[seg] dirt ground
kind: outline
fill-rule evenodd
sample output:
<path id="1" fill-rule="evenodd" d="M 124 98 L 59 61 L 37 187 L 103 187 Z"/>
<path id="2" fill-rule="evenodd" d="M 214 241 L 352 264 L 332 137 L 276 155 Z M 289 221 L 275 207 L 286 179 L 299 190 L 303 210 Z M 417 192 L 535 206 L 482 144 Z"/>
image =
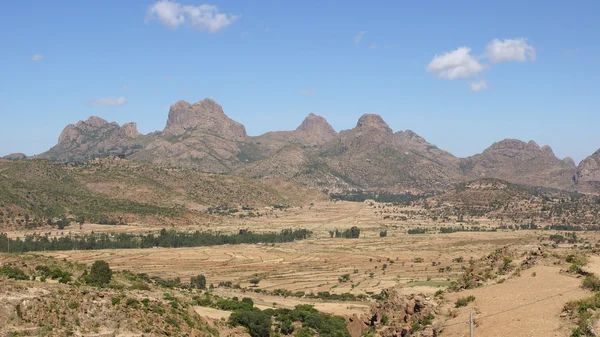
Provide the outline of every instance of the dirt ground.
<path id="1" fill-rule="evenodd" d="M 474 302 L 468 306 L 457 310 L 457 317 L 446 321 L 444 325 L 447 326 L 441 336 L 460 337 L 469 335 L 469 314 L 474 313 L 475 328 L 473 333 L 477 336 L 495 337 L 514 336 L 569 336 L 571 329 L 566 325 L 567 321 L 559 317 L 566 302 L 592 295 L 580 287 L 582 281 L 576 277 L 559 273 L 560 268 L 551 266 L 537 266 L 522 272 L 522 276 L 510 279 L 503 283 L 457 293 L 452 293 L 447 296 L 452 303 L 458 298 L 472 295 L 476 298 Z"/>

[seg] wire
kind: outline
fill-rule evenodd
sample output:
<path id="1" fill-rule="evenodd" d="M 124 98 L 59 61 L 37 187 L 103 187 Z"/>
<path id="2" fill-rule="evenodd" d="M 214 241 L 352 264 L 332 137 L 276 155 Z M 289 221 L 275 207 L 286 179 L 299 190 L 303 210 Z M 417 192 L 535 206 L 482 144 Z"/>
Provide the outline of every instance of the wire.
<path id="1" fill-rule="evenodd" d="M 527 303 L 511 308 L 494 313 L 482 316 L 474 317 L 474 319 L 480 320 L 508 312 L 522 308 L 533 304 L 545 301 L 552 298 L 558 297 L 571 292 L 581 289 L 580 287 L 577 287 L 564 292 L 531 302 Z M 443 328 L 444 328 L 456 325 L 465 324 L 469 324 L 469 322 L 458 322 L 450 324 L 444 325 L 443 324 Z"/>

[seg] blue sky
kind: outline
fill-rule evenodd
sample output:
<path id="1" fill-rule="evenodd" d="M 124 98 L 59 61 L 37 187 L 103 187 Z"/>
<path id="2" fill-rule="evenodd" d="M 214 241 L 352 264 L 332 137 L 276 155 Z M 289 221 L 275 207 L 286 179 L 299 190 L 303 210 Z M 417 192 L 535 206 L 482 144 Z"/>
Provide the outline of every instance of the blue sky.
<path id="1" fill-rule="evenodd" d="M 180 0 L 166 4 L 156 1 L 40 1 L 23 0 L 4 3 L 0 23 L 0 114 L 0 156 L 19 151 L 31 155 L 45 151 L 55 144 L 64 125 L 95 115 L 120 124 L 135 120 L 141 133 L 164 129 L 170 104 L 182 99 L 193 102 L 209 97 L 218 101 L 230 117 L 244 124 L 250 135 L 295 128 L 310 111 L 325 117 L 337 131 L 353 127 L 362 113 L 379 113 L 395 131 L 411 129 L 433 143 L 461 157 L 472 155 L 507 137 L 551 145 L 558 157 L 572 156 L 577 162 L 600 148 L 598 85 L 600 74 L 600 24 L 596 16 L 600 9 L 599 1 L 453 1 L 224 1 Z"/>

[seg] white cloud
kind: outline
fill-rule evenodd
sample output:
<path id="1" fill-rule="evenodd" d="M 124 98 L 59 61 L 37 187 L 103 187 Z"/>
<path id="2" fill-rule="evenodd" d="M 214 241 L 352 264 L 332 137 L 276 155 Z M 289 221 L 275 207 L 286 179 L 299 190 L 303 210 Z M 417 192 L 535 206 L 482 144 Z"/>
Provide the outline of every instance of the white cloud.
<path id="1" fill-rule="evenodd" d="M 298 92 L 302 95 L 309 96 L 313 96 L 317 94 L 317 90 L 313 89 L 303 89 Z"/>
<path id="2" fill-rule="evenodd" d="M 119 97 L 105 97 L 92 100 L 88 103 L 92 106 L 98 107 L 101 106 L 121 106 L 126 104 L 127 103 L 127 99 L 123 96 Z"/>
<path id="3" fill-rule="evenodd" d="M 486 46 L 484 55 L 491 63 L 495 63 L 511 61 L 517 61 L 524 62 L 528 60 L 533 61 L 536 57 L 535 50 L 532 46 L 527 44 L 525 39 L 522 38 L 518 39 L 505 39 L 503 40 L 495 39 Z"/>
<path id="4" fill-rule="evenodd" d="M 162 0 L 157 2 L 148 8 L 146 16 L 146 22 L 156 20 L 161 24 L 173 30 L 184 24 L 202 31 L 216 32 L 230 25 L 237 20 L 240 16 L 220 13 L 218 8 L 213 5 L 204 4 L 196 6 L 184 5 L 174 1 L 166 0 Z"/>
<path id="5" fill-rule="evenodd" d="M 376 43 L 373 43 L 368 47 L 373 50 L 377 48 L 377 47 Z"/>
<path id="6" fill-rule="evenodd" d="M 485 80 L 481 80 L 479 81 L 474 81 L 469 83 L 471 91 L 476 92 L 484 91 L 488 89 L 488 86 Z"/>
<path id="7" fill-rule="evenodd" d="M 432 60 L 426 68 L 427 72 L 435 73 L 440 78 L 452 80 L 459 79 L 472 78 L 485 70 L 485 66 L 480 63 L 477 59 L 470 54 L 471 49 L 467 47 L 461 47 L 456 50 L 439 55 L 436 54 Z"/>
<path id="8" fill-rule="evenodd" d="M 32 57 L 32 61 L 42 61 L 44 58 L 44 56 L 40 54 L 37 54 Z"/>
<path id="9" fill-rule="evenodd" d="M 359 44 L 367 32 L 368 31 L 360 31 L 355 37 L 355 45 Z"/>

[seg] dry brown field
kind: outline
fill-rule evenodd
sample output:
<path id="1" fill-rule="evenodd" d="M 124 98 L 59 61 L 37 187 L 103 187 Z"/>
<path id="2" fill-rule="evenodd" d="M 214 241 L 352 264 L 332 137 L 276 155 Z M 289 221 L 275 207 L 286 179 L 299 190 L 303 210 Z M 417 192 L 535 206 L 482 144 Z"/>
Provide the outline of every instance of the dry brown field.
<path id="1" fill-rule="evenodd" d="M 281 244 L 253 244 L 204 247 L 45 252 L 49 256 L 89 264 L 98 259 L 107 260 L 112 268 L 168 278 L 180 277 L 184 281 L 198 274 L 206 275 L 208 284 L 230 281 L 243 289 L 215 288 L 214 293 L 227 297 L 252 297 L 259 308 L 276 307 L 292 307 L 298 304 L 311 304 L 325 312 L 349 316 L 367 312 L 371 301 L 326 301 L 315 299 L 276 296 L 254 292 L 249 280 L 257 276 L 261 279 L 258 288 L 270 291 L 277 289 L 309 293 L 328 292 L 332 293 L 377 294 L 383 289 L 396 287 L 406 294 L 424 294 L 429 297 L 459 277 L 471 258 L 478 259 L 499 248 L 508 246 L 520 253 L 535 250 L 540 246 L 540 239 L 548 236 L 550 232 L 531 230 L 408 235 L 407 229 L 419 227 L 439 227 L 440 223 L 417 217 L 401 221 L 383 220 L 380 204 L 339 202 L 320 202 L 315 205 L 283 210 L 265 210 L 265 215 L 257 218 L 212 218 L 207 224 L 186 226 L 177 229 L 235 232 L 244 227 L 258 232 L 277 231 L 287 228 L 306 228 L 314 232 L 310 239 Z M 447 326 L 440 336 L 467 336 L 468 328 L 465 323 L 469 313 L 475 312 L 477 336 L 568 336 L 573 325 L 560 315 L 565 302 L 591 295 L 580 288 L 581 280 L 561 272 L 566 266 L 547 263 L 522 272 L 522 276 L 508 279 L 503 283 L 447 295 L 448 306 L 439 316 L 437 323 Z M 139 224 L 112 227 L 85 224 L 82 232 L 144 232 L 160 230 L 160 226 L 149 227 Z M 359 239 L 330 238 L 329 230 L 343 230 L 357 225 L 362 231 Z M 451 305 L 457 298 L 471 294 L 477 298 L 473 305 L 452 312 Z M 591 257 L 587 268 L 600 271 L 600 257 Z M 597 243 L 600 236 L 590 232 L 581 234 L 588 242 Z M 482 226 L 491 228 L 498 224 L 484 219 L 474 219 Z M 227 312 L 206 311 L 208 317 L 227 317 Z M 69 226 L 64 232 L 80 233 L 79 226 Z M 338 278 L 349 273 L 350 281 L 341 283 Z M 387 237 L 378 237 L 382 229 L 387 229 Z M 22 236 L 25 232 L 12 232 L 10 236 Z M 566 246 L 557 250 L 574 249 Z"/>

